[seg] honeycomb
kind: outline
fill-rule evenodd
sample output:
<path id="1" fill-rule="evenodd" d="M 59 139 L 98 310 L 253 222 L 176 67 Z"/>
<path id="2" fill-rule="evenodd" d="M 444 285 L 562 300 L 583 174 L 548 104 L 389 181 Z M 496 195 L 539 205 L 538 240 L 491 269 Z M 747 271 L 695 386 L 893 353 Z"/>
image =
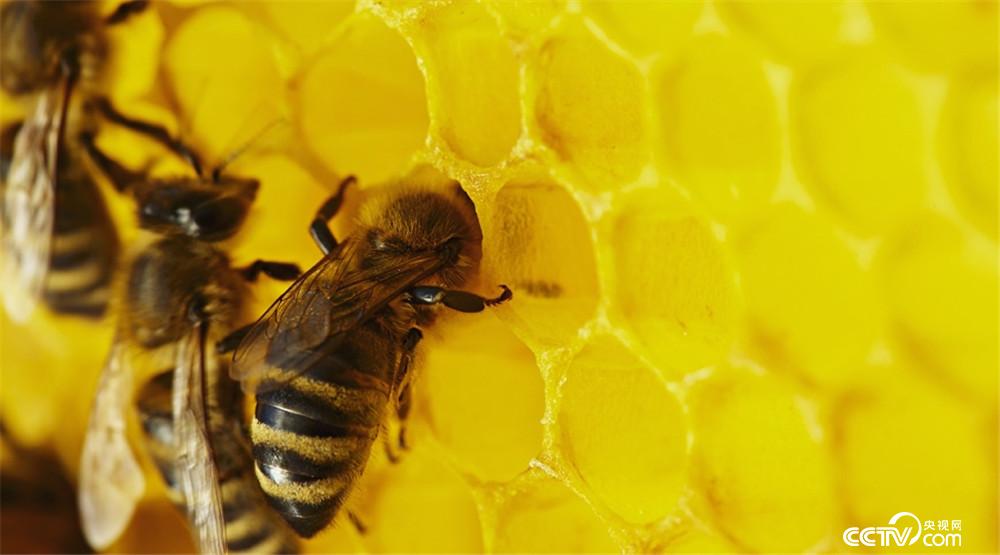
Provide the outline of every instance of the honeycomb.
<path id="1" fill-rule="evenodd" d="M 309 552 L 997 552 L 998 200 L 997 5 L 996 1 L 757 3 L 716 0 L 684 2 L 361 0 L 345 2 L 164 3 L 111 32 L 114 48 L 106 89 L 125 111 L 166 124 L 216 161 L 250 143 L 229 169 L 262 179 L 261 194 L 245 232 L 231 251 L 237 264 L 260 257 L 314 263 L 319 257 L 305 230 L 314 210 L 344 174 L 358 175 L 361 191 L 348 197 L 349 214 L 367 190 L 394 179 L 459 180 L 476 204 L 484 233 L 481 292 L 506 282 L 516 291 L 514 301 L 478 316 L 453 315 L 428 331 L 418 359 L 411 451 L 399 465 L 389 465 L 378 450 L 351 503 L 369 529 L 362 536 L 344 520 L 304 545 Z M 73 475 L 93 389 L 112 328 L 43 314 L 24 327 L 3 321 L 2 417 L 26 442 L 54 447 Z M 841 537 L 845 527 L 881 526 L 902 510 L 928 521 L 961 521 L 961 547 L 848 548 Z M 180 519 L 151 472 L 148 492 L 116 552 L 182 552 L 192 549 Z M 130 165 L 153 164 L 157 172 L 183 171 L 127 133 L 106 128 L 99 142 Z M 108 195 L 128 241 L 136 237 L 128 200 Z M 255 290 L 258 314 L 283 288 L 265 281 Z M 4 98 L 5 122 L 24 109 Z M 337 234 L 350 233 L 350 217 L 335 221 Z M 276 120 L 276 131 L 254 138 Z"/>

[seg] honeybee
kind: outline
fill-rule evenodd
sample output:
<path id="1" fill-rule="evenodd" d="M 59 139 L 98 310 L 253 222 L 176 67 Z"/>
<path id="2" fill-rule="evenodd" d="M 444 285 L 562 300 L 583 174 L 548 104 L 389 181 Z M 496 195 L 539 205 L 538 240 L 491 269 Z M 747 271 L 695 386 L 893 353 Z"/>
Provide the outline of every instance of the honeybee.
<path id="1" fill-rule="evenodd" d="M 462 312 L 478 312 L 513 298 L 506 285 L 495 299 L 456 289 L 468 283 L 479 267 L 482 237 L 472 202 L 455 182 L 448 191 L 403 184 L 377 191 L 362 205 L 357 232 L 338 243 L 326 222 L 334 217 L 353 178 L 348 178 L 320 208 L 309 229 L 324 257 L 293 284 L 255 324 L 239 329 L 217 345 L 220 353 L 235 349 L 232 376 L 257 397 L 251 432 L 257 477 L 268 499 L 297 533 L 309 538 L 330 523 L 365 466 L 389 405 L 403 424 L 410 406 L 410 363 L 422 335 L 420 328 L 433 323 L 437 304 Z M 386 446 L 391 459 L 395 448 L 407 448 L 402 427 L 396 446 L 386 437 Z"/>
<path id="2" fill-rule="evenodd" d="M 4 186 L 1 229 L 4 254 L 0 263 L 4 278 L 3 296 L 5 309 L 14 321 L 26 321 L 41 298 L 56 312 L 95 317 L 103 314 L 109 295 L 110 283 L 119 250 L 118 237 L 98 188 L 85 168 L 76 139 L 90 124 L 85 117 L 69 117 L 74 89 L 94 81 L 108 50 L 104 26 L 120 23 L 146 8 L 147 1 L 124 2 L 110 15 L 102 19 L 96 2 L 51 2 L 37 1 L 9 1 L 0 8 L 0 86 L 9 94 L 34 100 L 26 120 L 9 125 L 3 132 L 2 165 Z"/>
<path id="3" fill-rule="evenodd" d="M 156 180 L 130 171 L 89 143 L 91 154 L 119 189 L 130 191 L 136 200 L 139 226 L 158 235 L 157 239 L 134 256 L 123 276 L 116 335 L 99 383 L 86 434 L 80 468 L 79 501 L 84 530 L 91 547 L 105 548 L 122 533 L 144 488 L 143 474 L 126 438 L 126 414 L 132 397 L 133 368 L 166 368 L 141 389 L 137 402 L 149 450 L 178 501 L 183 502 L 200 551 L 210 553 L 233 551 L 296 551 L 295 536 L 267 505 L 252 472 L 249 443 L 245 435 L 238 385 L 228 378 L 226 361 L 207 347 L 233 329 L 241 317 L 248 284 L 262 272 L 274 278 L 289 280 L 300 274 L 296 265 L 261 260 L 237 269 L 215 244 L 238 233 L 260 186 L 256 179 L 223 175 L 219 166 L 206 177 L 196 168 L 197 177 Z"/>

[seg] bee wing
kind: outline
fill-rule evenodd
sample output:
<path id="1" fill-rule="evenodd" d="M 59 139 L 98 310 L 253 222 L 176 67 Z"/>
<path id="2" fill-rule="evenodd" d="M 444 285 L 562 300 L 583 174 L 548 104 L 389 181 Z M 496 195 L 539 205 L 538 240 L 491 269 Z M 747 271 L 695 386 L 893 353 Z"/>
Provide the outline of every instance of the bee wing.
<path id="1" fill-rule="evenodd" d="M 225 534 L 219 478 L 214 461 L 210 439 L 206 406 L 205 344 L 207 327 L 203 324 L 194 326 L 194 332 L 179 345 L 176 354 L 172 399 L 177 477 L 180 490 L 185 500 L 189 521 L 194 530 L 201 553 L 225 553 Z"/>
<path id="2" fill-rule="evenodd" d="M 262 392 L 277 387 L 309 369 L 312 364 L 337 348 L 349 332 L 408 289 L 440 268 L 440 254 L 433 251 L 417 253 L 404 262 L 366 267 L 357 263 L 359 252 L 357 241 L 348 238 L 302 276 L 280 296 L 252 327 L 237 347 L 230 375 L 241 383 L 246 393 Z"/>
<path id="3" fill-rule="evenodd" d="M 136 505 L 144 490 L 145 482 L 143 472 L 126 438 L 126 411 L 131 402 L 132 384 L 132 372 L 128 364 L 125 346 L 116 339 L 101 375 L 91 413 L 82 451 L 79 480 L 79 495 L 78 499 L 84 534 L 90 546 L 96 550 L 103 550 L 119 537 L 130 520 Z"/>
<path id="4" fill-rule="evenodd" d="M 31 117 L 24 122 L 15 139 L 14 148 L 3 196 L 2 242 L 4 253 L 0 265 L 3 281 L 3 294 L 5 309 L 13 320 L 19 322 L 27 320 L 40 297 L 49 266 L 49 254 L 54 212 L 54 193 L 60 133 L 63 123 L 66 97 L 53 89 L 41 93 Z"/>

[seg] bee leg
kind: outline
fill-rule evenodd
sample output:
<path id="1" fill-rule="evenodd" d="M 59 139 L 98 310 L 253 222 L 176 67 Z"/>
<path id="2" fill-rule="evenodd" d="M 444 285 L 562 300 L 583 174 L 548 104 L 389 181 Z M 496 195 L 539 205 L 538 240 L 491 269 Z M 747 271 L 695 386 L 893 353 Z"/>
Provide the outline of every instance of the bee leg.
<path id="1" fill-rule="evenodd" d="M 149 5 L 149 0 L 129 0 L 119 5 L 105 20 L 105 24 L 110 25 L 114 25 L 122 23 L 126 21 L 132 16 L 143 12 Z"/>
<path id="2" fill-rule="evenodd" d="M 216 354 L 226 354 L 234 351 L 238 346 L 244 337 L 247 335 L 254 324 L 248 324 L 237 329 L 227 335 L 216 343 Z"/>
<path id="3" fill-rule="evenodd" d="M 368 530 L 367 526 L 361 518 L 353 511 L 348 510 L 347 513 L 348 518 L 351 523 L 361 535 L 366 535 Z"/>
<path id="4" fill-rule="evenodd" d="M 202 165 L 199 157 L 193 150 L 178 139 L 174 138 L 164 127 L 144 121 L 129 117 L 118 111 L 106 97 L 98 97 L 91 101 L 90 105 L 97 109 L 102 115 L 110 121 L 135 132 L 144 135 L 161 144 L 191 165 L 198 176 L 202 176 Z"/>
<path id="5" fill-rule="evenodd" d="M 404 338 L 400 360 L 393 376 L 392 390 L 396 394 L 395 401 L 396 418 L 399 428 L 394 446 L 390 440 L 388 434 L 383 435 L 384 445 L 389 462 L 395 464 L 400 460 L 399 452 L 410 450 L 406 437 L 407 422 L 412 403 L 412 394 L 409 380 L 410 374 L 410 367 L 416 346 L 423 337 L 422 332 L 417 328 L 411 328 Z"/>
<path id="6" fill-rule="evenodd" d="M 301 270 L 296 264 L 261 260 L 257 260 L 252 263 L 238 270 L 246 281 L 255 282 L 261 272 L 275 280 L 288 281 L 293 281 L 301 274 Z"/>
<path id="7" fill-rule="evenodd" d="M 97 147 L 95 143 L 93 134 L 89 132 L 80 133 L 79 139 L 88 155 L 97 166 L 108 178 L 116 190 L 120 192 L 124 192 L 131 185 L 146 178 L 143 173 L 132 171 L 110 157 Z"/>
<path id="8" fill-rule="evenodd" d="M 407 440 L 407 422 L 412 403 L 412 398 L 411 387 L 408 382 L 403 388 L 399 396 L 396 409 L 399 422 L 399 430 L 397 438 L 396 447 L 401 451 L 408 451 L 410 447 Z"/>
<path id="9" fill-rule="evenodd" d="M 411 304 L 430 305 L 441 303 L 454 310 L 469 313 L 481 312 L 486 306 L 494 306 L 509 301 L 512 297 L 512 291 L 505 285 L 501 285 L 502 293 L 495 298 L 489 299 L 470 292 L 454 290 L 449 290 L 434 286 L 415 286 L 409 290 L 407 299 Z"/>
<path id="10" fill-rule="evenodd" d="M 341 207 L 345 193 L 348 187 L 356 182 L 356 177 L 348 176 L 340 184 L 337 192 L 327 199 L 319 209 L 310 225 L 310 234 L 324 255 L 328 254 L 337 247 L 338 242 L 329 227 L 328 222 L 334 217 Z"/>

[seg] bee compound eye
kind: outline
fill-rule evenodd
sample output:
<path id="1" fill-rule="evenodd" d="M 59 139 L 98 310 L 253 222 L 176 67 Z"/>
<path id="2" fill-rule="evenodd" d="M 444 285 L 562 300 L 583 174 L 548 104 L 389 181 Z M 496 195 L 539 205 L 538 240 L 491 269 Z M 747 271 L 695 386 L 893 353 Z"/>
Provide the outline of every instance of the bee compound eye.
<path id="1" fill-rule="evenodd" d="M 193 219 L 202 235 L 210 235 L 230 233 L 236 230 L 242 220 L 244 209 L 241 203 L 233 199 L 222 199 L 199 204 L 192 213 Z"/>

